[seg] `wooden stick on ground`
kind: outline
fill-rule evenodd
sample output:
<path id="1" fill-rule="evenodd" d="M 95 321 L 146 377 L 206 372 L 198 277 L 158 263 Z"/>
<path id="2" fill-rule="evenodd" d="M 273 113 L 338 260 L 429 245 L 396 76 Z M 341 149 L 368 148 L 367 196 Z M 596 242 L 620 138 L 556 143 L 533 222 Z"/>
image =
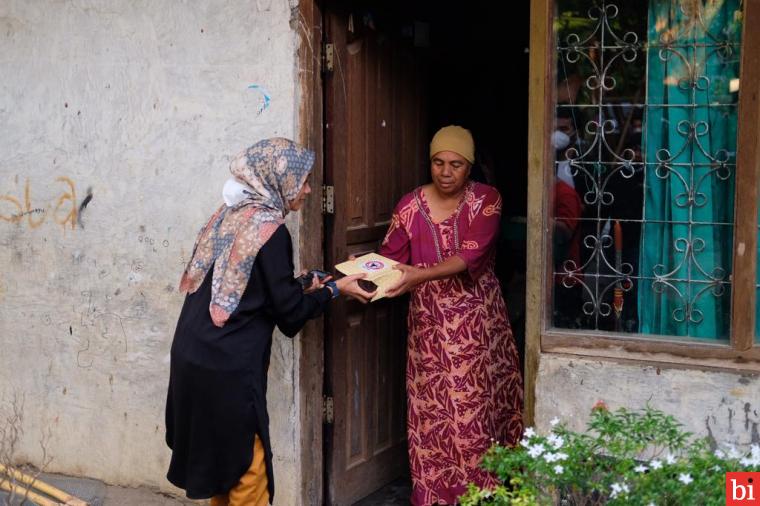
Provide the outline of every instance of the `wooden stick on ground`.
<path id="1" fill-rule="evenodd" d="M 60 506 L 61 502 L 53 501 L 38 494 L 29 489 L 16 485 L 11 484 L 7 479 L 3 479 L 0 483 L 0 489 L 4 490 L 19 497 L 33 502 L 40 506 Z"/>
<path id="2" fill-rule="evenodd" d="M 88 506 L 88 503 L 70 494 L 44 482 L 34 477 L 13 468 L 9 468 L 0 463 L 0 475 L 5 474 L 26 485 L 37 489 L 47 495 L 56 499 L 67 506 Z M 53 505 L 58 503 L 49 503 Z"/>

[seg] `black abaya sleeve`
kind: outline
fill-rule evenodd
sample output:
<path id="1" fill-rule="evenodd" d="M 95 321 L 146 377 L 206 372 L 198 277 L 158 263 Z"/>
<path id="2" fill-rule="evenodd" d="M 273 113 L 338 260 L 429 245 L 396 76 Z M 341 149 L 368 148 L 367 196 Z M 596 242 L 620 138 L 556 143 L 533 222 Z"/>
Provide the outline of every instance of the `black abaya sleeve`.
<path id="1" fill-rule="evenodd" d="M 269 299 L 269 310 L 277 326 L 284 335 L 292 337 L 299 332 L 308 320 L 320 316 L 331 297 L 330 289 L 324 288 L 310 294 L 304 294 L 301 285 L 295 280 L 291 237 L 286 227 L 282 224 L 257 254 L 257 259 L 263 279 L 263 283 Z"/>

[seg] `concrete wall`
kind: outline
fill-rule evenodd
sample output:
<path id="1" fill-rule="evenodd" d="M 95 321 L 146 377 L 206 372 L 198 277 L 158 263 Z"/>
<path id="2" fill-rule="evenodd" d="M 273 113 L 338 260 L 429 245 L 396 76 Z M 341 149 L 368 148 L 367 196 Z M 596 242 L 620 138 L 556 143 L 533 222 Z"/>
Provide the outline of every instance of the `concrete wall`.
<path id="1" fill-rule="evenodd" d="M 710 437 L 715 444 L 739 444 L 760 443 L 758 428 L 760 421 L 760 380 L 759 376 L 727 372 L 693 370 L 588 359 L 558 355 L 545 354 L 541 356 L 537 385 L 536 424 L 540 430 L 547 430 L 551 419 L 556 416 L 577 429 L 584 429 L 591 407 L 601 399 L 612 409 L 623 407 L 634 409 L 644 408 L 646 403 L 676 417 L 685 425 L 685 429 L 698 435 Z"/>
<path id="2" fill-rule="evenodd" d="M 6 403 L 14 391 L 24 393 L 25 437 L 18 456 L 37 461 L 39 433 L 48 427 L 52 433 L 47 452 L 53 456 L 52 471 L 91 476 L 116 484 L 170 487 L 164 478 L 169 454 L 164 442 L 163 413 L 168 374 L 168 351 L 182 298 L 176 287 L 199 228 L 218 204 L 230 157 L 259 138 L 276 135 L 293 136 L 296 111 L 295 55 L 296 35 L 290 24 L 296 0 L 131 0 L 5 0 L 0 3 L 0 222 L 0 397 Z M 300 481 L 295 357 L 297 342 L 277 335 L 270 374 L 270 404 L 279 504 L 296 504 Z"/>

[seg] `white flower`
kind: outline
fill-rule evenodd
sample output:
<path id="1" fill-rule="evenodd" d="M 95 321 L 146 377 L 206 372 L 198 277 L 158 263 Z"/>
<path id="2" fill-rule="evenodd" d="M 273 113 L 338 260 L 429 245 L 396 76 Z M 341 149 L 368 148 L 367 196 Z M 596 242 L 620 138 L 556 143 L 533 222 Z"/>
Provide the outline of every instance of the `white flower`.
<path id="1" fill-rule="evenodd" d="M 528 453 L 531 457 L 535 458 L 543 454 L 545 450 L 544 446 L 540 443 L 529 447 Z"/>
<path id="2" fill-rule="evenodd" d="M 657 505 L 653 502 L 649 502 L 647 506 L 655 506 Z"/>
<path id="3" fill-rule="evenodd" d="M 671 454 L 668 454 L 665 459 L 666 463 L 670 465 L 671 465 L 675 464 L 677 460 L 675 456 Z"/>
<path id="4" fill-rule="evenodd" d="M 621 495 L 629 492 L 629 488 L 627 484 L 623 483 L 622 484 L 616 483 L 611 484 L 611 491 L 610 498 L 615 498 L 619 495 Z"/>
<path id="5" fill-rule="evenodd" d="M 735 460 L 741 458 L 742 456 L 735 446 L 731 446 L 728 451 L 728 457 Z"/>
<path id="6" fill-rule="evenodd" d="M 565 460 L 569 457 L 568 456 L 566 453 L 562 452 L 557 452 L 556 455 L 557 460 Z"/>
<path id="7" fill-rule="evenodd" d="M 558 461 L 559 459 L 555 453 L 550 453 L 548 452 L 544 454 L 544 457 L 545 461 L 550 463 Z"/>
<path id="8" fill-rule="evenodd" d="M 720 472 L 721 471 L 721 467 L 719 465 L 715 465 L 712 469 L 716 472 Z"/>
<path id="9" fill-rule="evenodd" d="M 661 461 L 659 460 L 652 460 L 650 463 L 651 468 L 657 470 L 661 468 L 662 468 L 663 465 Z"/>
<path id="10" fill-rule="evenodd" d="M 563 473 L 564 469 L 562 465 L 555 465 L 554 468 L 553 468 L 556 473 L 559 474 Z"/>
<path id="11" fill-rule="evenodd" d="M 526 438 L 531 438 L 535 436 L 537 434 L 536 433 L 533 427 L 528 427 L 526 428 L 525 428 L 523 436 Z"/>
<path id="12" fill-rule="evenodd" d="M 749 454 L 740 460 L 741 465 L 748 467 L 751 466 L 756 466 L 760 465 L 760 448 L 757 444 L 753 444 Z"/>
<path id="13" fill-rule="evenodd" d="M 645 466 L 643 465 L 639 465 L 634 468 L 635 473 L 636 472 L 639 473 L 643 473 L 647 471 L 649 469 Z"/>
<path id="14" fill-rule="evenodd" d="M 550 422 L 550 425 L 553 427 L 559 424 L 560 422 L 559 418 L 558 417 L 554 417 Z"/>
<path id="15" fill-rule="evenodd" d="M 691 474 L 684 473 L 680 473 L 678 479 L 679 481 L 686 485 L 690 484 L 693 480 L 693 478 L 689 475 Z"/>
<path id="16" fill-rule="evenodd" d="M 716 449 L 714 453 L 715 457 L 716 457 L 720 459 L 725 459 L 726 455 L 727 454 L 723 451 L 719 449 Z"/>
<path id="17" fill-rule="evenodd" d="M 530 443 L 528 439 L 524 438 L 520 441 L 520 445 L 526 448 L 530 447 Z"/>
<path id="18" fill-rule="evenodd" d="M 550 444 L 556 449 L 560 449 L 564 444 L 564 439 L 560 436 L 553 434 L 551 434 L 547 439 Z"/>

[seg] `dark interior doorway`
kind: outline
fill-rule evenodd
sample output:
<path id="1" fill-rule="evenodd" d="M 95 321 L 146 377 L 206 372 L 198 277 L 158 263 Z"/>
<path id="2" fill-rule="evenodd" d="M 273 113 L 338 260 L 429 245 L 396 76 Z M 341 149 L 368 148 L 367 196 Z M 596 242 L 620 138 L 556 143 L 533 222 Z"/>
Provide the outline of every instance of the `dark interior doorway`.
<path id="1" fill-rule="evenodd" d="M 499 249 L 496 268 L 499 276 L 522 361 L 524 357 L 525 327 L 525 296 L 527 188 L 529 3 L 459 2 L 414 2 L 421 17 L 427 12 L 430 26 L 429 135 L 428 140 L 438 128 L 450 124 L 459 124 L 471 130 L 475 139 L 477 160 L 471 178 L 498 187 L 504 202 Z"/>

